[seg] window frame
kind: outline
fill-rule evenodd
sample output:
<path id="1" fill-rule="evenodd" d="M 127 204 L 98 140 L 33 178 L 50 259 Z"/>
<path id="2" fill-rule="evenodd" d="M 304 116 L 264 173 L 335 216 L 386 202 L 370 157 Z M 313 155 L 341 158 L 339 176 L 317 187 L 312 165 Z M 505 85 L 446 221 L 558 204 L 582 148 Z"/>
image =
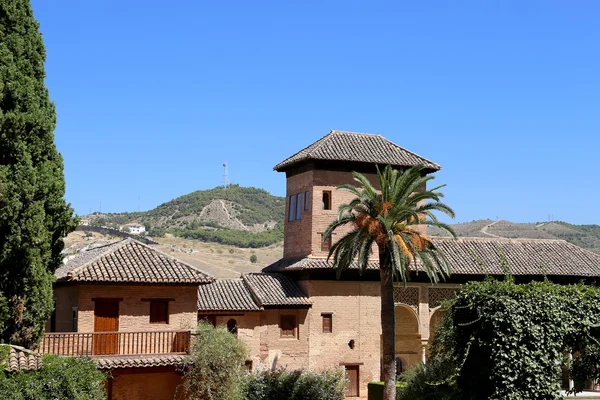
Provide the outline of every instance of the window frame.
<path id="1" fill-rule="evenodd" d="M 304 196 L 304 211 L 309 211 L 309 191 L 305 191 Z"/>
<path id="2" fill-rule="evenodd" d="M 298 339 L 298 327 L 296 315 L 290 314 L 284 314 L 280 316 L 280 339 Z M 284 320 L 288 319 L 291 320 L 292 329 L 284 329 Z M 292 333 L 284 333 L 287 331 Z"/>
<path id="3" fill-rule="evenodd" d="M 322 333 L 333 333 L 333 312 L 323 312 L 322 314 L 321 312 L 322 320 Z M 325 322 L 326 320 L 330 320 L 327 328 Z"/>
<path id="4" fill-rule="evenodd" d="M 295 216 L 295 220 L 301 220 L 302 214 L 303 193 L 301 192 L 296 195 L 296 205 Z"/>
<path id="5" fill-rule="evenodd" d="M 293 222 L 295 219 L 295 211 L 296 205 L 295 207 L 296 201 L 296 195 L 291 195 L 290 194 L 289 199 L 288 208 L 289 206 L 288 215 L 288 222 Z"/>
<path id="6" fill-rule="evenodd" d="M 324 190 L 323 192 L 322 190 L 322 210 L 328 211 L 332 210 L 332 191 L 328 190 Z M 328 199 L 327 200 L 327 201 L 324 200 Z"/>
<path id="7" fill-rule="evenodd" d="M 161 299 L 149 299 L 149 324 L 156 324 L 169 325 L 169 300 Z M 164 310 L 165 313 L 164 318 L 156 318 L 153 321 L 153 306 L 157 306 L 159 304 L 164 304 L 165 309 Z"/>
<path id="8" fill-rule="evenodd" d="M 323 241 L 323 237 L 324 235 L 325 234 L 321 233 L 321 251 L 325 252 L 329 252 L 331 248 L 332 244 L 332 235 L 325 241 Z"/>
<path id="9" fill-rule="evenodd" d="M 78 308 L 77 306 L 73 306 L 72 309 L 72 332 L 78 332 Z"/>

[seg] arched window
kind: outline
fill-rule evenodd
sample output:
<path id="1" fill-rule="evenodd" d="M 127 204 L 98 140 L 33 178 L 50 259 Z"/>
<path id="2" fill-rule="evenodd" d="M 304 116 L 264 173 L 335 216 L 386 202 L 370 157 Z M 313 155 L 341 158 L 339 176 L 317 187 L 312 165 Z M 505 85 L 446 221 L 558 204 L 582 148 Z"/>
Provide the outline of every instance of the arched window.
<path id="1" fill-rule="evenodd" d="M 234 319 L 230 319 L 227 323 L 227 330 L 231 333 L 237 336 L 238 330 L 237 321 Z"/>

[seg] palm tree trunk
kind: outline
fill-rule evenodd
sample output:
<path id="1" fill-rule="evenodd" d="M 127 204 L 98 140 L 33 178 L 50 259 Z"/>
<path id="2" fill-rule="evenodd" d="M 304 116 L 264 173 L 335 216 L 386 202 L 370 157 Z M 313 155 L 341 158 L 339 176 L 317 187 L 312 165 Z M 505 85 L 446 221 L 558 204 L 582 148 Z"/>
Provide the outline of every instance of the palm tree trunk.
<path id="1" fill-rule="evenodd" d="M 382 379 L 384 383 L 384 387 L 383 400 L 395 400 L 396 396 L 396 379 L 395 356 L 395 310 L 393 290 L 393 270 L 391 261 L 386 252 L 379 252 L 380 269 L 381 301 L 381 317 L 383 357 L 382 364 Z"/>

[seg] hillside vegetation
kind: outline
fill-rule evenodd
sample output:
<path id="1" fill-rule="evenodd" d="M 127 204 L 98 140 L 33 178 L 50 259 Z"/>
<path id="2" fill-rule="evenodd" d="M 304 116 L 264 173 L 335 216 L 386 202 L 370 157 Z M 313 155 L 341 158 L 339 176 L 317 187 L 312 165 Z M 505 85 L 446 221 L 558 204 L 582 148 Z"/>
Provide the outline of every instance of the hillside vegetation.
<path id="1" fill-rule="evenodd" d="M 233 185 L 227 189 L 220 187 L 208 190 L 199 190 L 162 204 L 154 209 L 144 212 L 101 214 L 97 213 L 87 216 L 93 225 L 116 227 L 131 221 L 139 221 L 145 225 L 149 235 L 161 237 L 168 233 L 181 237 L 242 247 L 261 247 L 270 245 L 283 240 L 283 221 L 285 209 L 285 198 L 272 195 L 262 189 Z"/>
<path id="2" fill-rule="evenodd" d="M 503 220 L 498 221 L 486 220 L 478 220 L 470 222 L 451 225 L 459 237 L 493 237 L 516 238 L 545 239 L 561 239 L 595 252 L 600 253 L 600 226 L 591 224 L 583 225 L 577 225 L 559 221 L 536 223 L 515 223 Z M 442 236 L 446 234 L 440 230 L 432 229 L 428 228 L 428 233 L 434 236 Z"/>

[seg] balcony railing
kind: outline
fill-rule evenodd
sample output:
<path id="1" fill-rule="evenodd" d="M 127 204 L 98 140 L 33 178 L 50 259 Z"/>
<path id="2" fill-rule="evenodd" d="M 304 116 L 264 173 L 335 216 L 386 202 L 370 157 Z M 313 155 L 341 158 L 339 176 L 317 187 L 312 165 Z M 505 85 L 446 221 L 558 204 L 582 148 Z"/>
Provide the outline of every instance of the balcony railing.
<path id="1" fill-rule="evenodd" d="M 142 355 L 165 354 L 187 354 L 189 349 L 191 332 L 183 329 L 178 331 L 155 331 L 133 332 L 101 332 L 85 333 L 81 332 L 53 333 L 46 333 L 43 338 L 39 349 L 41 353 L 69 356 L 85 356 L 92 357 L 112 355 Z"/>

